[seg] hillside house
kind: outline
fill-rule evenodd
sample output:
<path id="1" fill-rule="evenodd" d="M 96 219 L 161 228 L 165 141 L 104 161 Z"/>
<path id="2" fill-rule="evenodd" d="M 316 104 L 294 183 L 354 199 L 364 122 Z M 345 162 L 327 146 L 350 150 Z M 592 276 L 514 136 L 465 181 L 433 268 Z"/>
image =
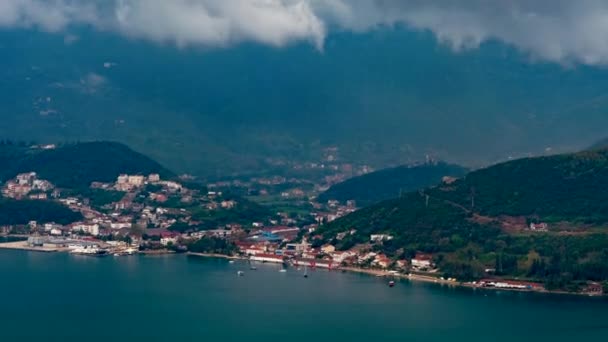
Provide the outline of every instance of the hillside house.
<path id="1" fill-rule="evenodd" d="M 378 254 L 380 255 L 376 255 L 376 256 L 372 264 L 373 264 L 384 269 L 388 268 L 390 266 L 391 262 L 391 261 L 387 256 L 383 254 Z"/>
<path id="2" fill-rule="evenodd" d="M 370 236 L 370 241 L 373 242 L 381 242 L 388 241 L 393 239 L 393 236 L 385 234 L 373 234 L 371 235 Z"/>
<path id="3" fill-rule="evenodd" d="M 168 246 L 169 244 L 173 245 L 177 244 L 179 238 L 179 234 L 172 232 L 163 232 L 164 233 L 161 233 L 160 243 L 164 246 Z"/>
<path id="4" fill-rule="evenodd" d="M 432 258 L 433 258 L 432 254 L 421 253 L 417 253 L 415 257 L 411 259 L 411 266 L 416 269 L 420 270 L 424 270 L 433 268 Z"/>
<path id="5" fill-rule="evenodd" d="M 543 222 L 541 223 L 530 223 L 529 229 L 532 231 L 543 232 L 547 232 L 548 230 L 548 224 Z"/>

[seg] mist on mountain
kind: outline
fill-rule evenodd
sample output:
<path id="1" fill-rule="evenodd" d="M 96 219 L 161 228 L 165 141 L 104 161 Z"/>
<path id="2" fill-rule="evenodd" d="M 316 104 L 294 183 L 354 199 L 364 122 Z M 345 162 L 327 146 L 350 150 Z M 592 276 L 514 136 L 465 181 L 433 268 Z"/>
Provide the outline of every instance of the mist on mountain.
<path id="1" fill-rule="evenodd" d="M 188 172 L 205 176 L 265 168 L 265 159 L 314 160 L 323 147 L 340 146 L 345 160 L 371 164 L 377 167 L 396 165 L 422 159 L 427 155 L 475 167 L 518 156 L 576 150 L 605 136 L 608 119 L 603 110 L 608 101 L 608 73 L 603 69 L 580 65 L 568 66 L 535 60 L 513 48 L 494 41 L 482 43 L 478 49 L 456 52 L 438 42 L 433 34 L 397 25 L 361 33 L 333 32 L 326 37 L 322 51 L 310 44 L 295 42 L 281 48 L 244 42 L 227 48 L 188 47 L 178 48 L 83 28 L 74 29 L 65 35 L 23 30 L 0 30 L 0 99 L 3 103 L 0 137 L 41 142 L 111 140 L 123 142 L 180 172 Z"/>

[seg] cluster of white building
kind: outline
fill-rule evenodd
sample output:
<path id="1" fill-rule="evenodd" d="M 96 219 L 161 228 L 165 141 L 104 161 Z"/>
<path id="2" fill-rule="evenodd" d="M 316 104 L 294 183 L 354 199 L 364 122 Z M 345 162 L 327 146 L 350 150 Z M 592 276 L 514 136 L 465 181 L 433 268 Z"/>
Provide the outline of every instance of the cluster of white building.
<path id="1" fill-rule="evenodd" d="M 13 180 L 8 180 L 2 190 L 2 194 L 6 197 L 18 199 L 22 199 L 28 197 L 32 199 L 47 199 L 47 192 L 54 189 L 54 186 L 48 181 L 42 179 L 38 179 L 36 172 L 30 172 L 28 173 L 23 173 L 16 176 Z"/>
<path id="2" fill-rule="evenodd" d="M 122 174 L 118 176 L 114 186 L 115 189 L 119 191 L 130 191 L 134 189 L 142 187 L 148 182 L 152 183 L 156 183 L 160 181 L 160 176 L 157 174 L 151 174 L 147 177 L 142 175 L 134 175 Z"/>

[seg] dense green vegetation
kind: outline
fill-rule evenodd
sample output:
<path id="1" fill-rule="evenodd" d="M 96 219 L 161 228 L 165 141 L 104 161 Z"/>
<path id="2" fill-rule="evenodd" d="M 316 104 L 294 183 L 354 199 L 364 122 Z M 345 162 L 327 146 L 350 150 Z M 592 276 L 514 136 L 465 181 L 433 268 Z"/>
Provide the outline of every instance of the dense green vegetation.
<path id="1" fill-rule="evenodd" d="M 34 171 L 38 173 L 39 177 L 50 181 L 57 186 L 67 188 L 87 188 L 92 181 L 108 182 L 114 181 L 120 173 L 137 174 L 159 173 L 163 178 L 171 178 L 174 174 L 156 162 L 145 156 L 130 149 L 122 144 L 111 142 L 90 142 L 65 145 L 52 150 L 40 150 L 23 152 L 19 158 L 12 153 L 11 162 L 3 167 L 3 179 L 14 177 L 17 173 Z M 16 151 L 14 147 L 10 146 L 0 147 L 0 150 Z M 27 151 L 23 147 L 21 151 Z"/>
<path id="2" fill-rule="evenodd" d="M 219 226 L 230 224 L 238 224 L 247 225 L 253 222 L 265 222 L 270 218 L 272 214 L 271 210 L 267 207 L 241 197 L 231 195 L 227 195 L 218 201 L 228 200 L 232 200 L 236 202 L 235 206 L 231 208 L 224 208 L 208 209 L 203 205 L 196 203 L 192 203 L 188 204 L 180 203 L 179 208 L 184 209 L 191 214 L 192 221 L 197 222 L 196 226 L 191 226 L 183 224 L 176 224 L 170 227 L 170 230 L 182 232 L 189 230 L 202 230 L 215 229 Z"/>
<path id="3" fill-rule="evenodd" d="M 365 208 L 343 218 L 322 227 L 319 232 L 323 234 L 326 239 L 333 239 L 337 233 L 356 229 L 356 234 L 348 235 L 343 239 L 334 241 L 339 249 L 348 249 L 356 244 L 368 242 L 371 234 L 381 233 L 393 235 L 394 239 L 384 244 L 385 252 L 394 257 L 401 257 L 400 253 L 412 254 L 417 251 L 432 252 L 453 252 L 471 242 L 482 244 L 500 235 L 500 229 L 480 225 L 468 220 L 468 214 L 459 208 L 439 200 L 430 198 L 427 205 L 426 197 L 417 193 L 410 193 L 401 198 L 387 201 Z"/>
<path id="4" fill-rule="evenodd" d="M 330 200 L 336 200 L 343 202 L 350 200 L 355 200 L 359 206 L 366 206 L 384 200 L 398 197 L 401 194 L 439 184 L 444 176 L 461 177 L 466 173 L 466 169 L 456 165 L 452 165 L 442 162 L 437 164 L 432 163 L 414 166 L 403 166 L 381 170 L 357 177 L 349 179 L 333 186 L 319 196 L 318 201 L 323 202 Z"/>
<path id="5" fill-rule="evenodd" d="M 119 191 L 98 189 L 86 188 L 74 192 L 84 198 L 89 199 L 89 204 L 94 208 L 100 208 L 108 204 L 120 201 L 125 195 L 125 193 Z"/>
<path id="6" fill-rule="evenodd" d="M 212 253 L 226 255 L 232 255 L 238 250 L 236 246 L 232 243 L 224 239 L 213 237 L 205 237 L 187 245 L 188 251 L 196 253 Z"/>
<path id="7" fill-rule="evenodd" d="M 428 192 L 432 196 L 448 200 L 485 215 L 492 216 L 504 215 L 529 217 L 547 221 L 565 221 L 594 224 L 608 223 L 608 196 L 602 189 L 608 188 L 608 148 L 571 154 L 534 158 L 527 158 L 496 165 L 485 169 L 470 173 L 452 185 L 442 185 Z"/>
<path id="8" fill-rule="evenodd" d="M 30 221 L 47 222 L 55 222 L 61 224 L 68 224 L 82 219 L 82 215 L 56 202 L 48 201 L 24 200 L 19 201 L 6 199 L 0 199 L 0 225 L 13 225 L 26 224 Z"/>
<path id="9" fill-rule="evenodd" d="M 50 150 L 31 149 L 23 143 L 15 143 L 3 140 L 0 144 L 0 180 L 6 180 L 13 177 L 18 173 L 34 171 L 38 173 L 39 177 L 50 181 L 57 186 L 67 188 L 74 188 L 79 189 L 88 188 L 92 181 L 109 182 L 114 181 L 120 173 L 141 174 L 159 173 L 163 178 L 170 178 L 175 176 L 173 173 L 149 158 L 128 148 L 122 144 L 111 142 L 93 142 L 69 144 Z"/>
<path id="10" fill-rule="evenodd" d="M 393 235 L 394 239 L 373 247 L 395 258 L 410 257 L 418 251 L 434 253 L 436 262 L 445 274 L 462 279 L 480 278 L 486 276 L 485 269 L 495 268 L 498 275 L 544 281 L 548 287 L 575 290 L 584 280 L 608 281 L 608 236 L 602 228 L 607 221 L 608 197 L 603 190 L 608 184 L 608 150 L 596 150 L 573 154 L 517 160 L 474 172 L 452 184 L 444 184 L 424 191 L 409 193 L 401 198 L 382 202 L 321 227 L 318 232 L 323 235 L 325 241 L 333 241 L 340 250 L 368 242 L 370 233 L 385 233 Z M 561 226 L 570 227 L 575 233 L 551 231 L 546 233 L 504 230 L 502 225 L 505 215 L 521 216 L 531 220 L 560 221 Z M 353 230 L 357 231 L 339 240 L 337 234 Z M 580 228 L 582 222 L 588 224 Z"/>
<path id="11" fill-rule="evenodd" d="M 25 158 L 32 153 L 27 147 L 25 143 L 18 143 L 8 140 L 0 140 L 0 182 L 1 182 L 13 176 L 14 176 L 14 170 L 19 163 Z"/>

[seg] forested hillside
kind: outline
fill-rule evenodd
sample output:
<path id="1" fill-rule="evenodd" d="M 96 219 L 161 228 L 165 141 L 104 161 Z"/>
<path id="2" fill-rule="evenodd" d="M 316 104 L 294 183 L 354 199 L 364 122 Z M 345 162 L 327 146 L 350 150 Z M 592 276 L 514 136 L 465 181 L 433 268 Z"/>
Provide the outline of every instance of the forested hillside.
<path id="1" fill-rule="evenodd" d="M 53 149 L 44 150 L 34 149 L 23 145 L 7 142 L 0 146 L 0 180 L 6 180 L 13 177 L 19 173 L 32 171 L 37 172 L 40 178 L 48 180 L 57 186 L 67 188 L 86 188 L 94 181 L 109 182 L 115 180 L 118 175 L 122 173 L 146 175 L 152 173 L 158 173 L 164 178 L 175 177 L 173 173 L 155 161 L 137 152 L 122 144 L 113 142 L 93 142 L 69 144 Z"/>
<path id="2" fill-rule="evenodd" d="M 50 201 L 28 200 L 22 200 L 18 201 L 14 200 L 0 198 L 0 225 L 21 225 L 26 224 L 31 221 L 44 222 L 55 222 L 61 224 L 67 224 L 83 219 L 82 215 L 69 209 L 60 203 Z"/>
<path id="3" fill-rule="evenodd" d="M 326 241 L 332 241 L 339 249 L 347 249 L 357 244 L 369 242 L 370 234 L 385 233 L 394 238 L 374 247 L 395 259 L 410 256 L 419 251 L 434 253 L 436 262 L 445 273 L 467 279 L 483 277 L 486 269 L 496 269 L 496 274 L 545 281 L 549 287 L 559 288 L 576 287 L 579 281 L 594 280 L 608 280 L 608 232 L 605 228 L 608 221 L 608 194 L 604 190 L 608 184 L 608 151 L 602 149 L 571 154 L 517 160 L 472 172 L 456 182 L 408 194 L 401 198 L 382 202 L 359 211 L 321 227 L 318 231 Z M 526 229 L 527 222 L 549 222 L 549 232 L 533 232 Z M 342 239 L 337 239 L 338 233 L 351 231 Z"/>
<path id="4" fill-rule="evenodd" d="M 492 216 L 506 215 L 513 216 L 523 216 L 552 222 L 567 221 L 579 223 L 600 224 L 608 222 L 608 193 L 602 190 L 608 187 L 608 148 L 577 153 L 534 158 L 526 158 L 493 166 L 467 175 L 453 184 L 444 184 L 428 192 L 431 196 L 451 201 L 483 215 Z"/>
<path id="5" fill-rule="evenodd" d="M 385 169 L 349 179 L 333 186 L 319 196 L 319 202 L 325 202 L 328 200 L 337 200 L 343 202 L 350 200 L 355 200 L 358 206 L 366 206 L 384 200 L 398 197 L 401 194 L 439 184 L 444 176 L 454 177 L 462 177 L 466 172 L 466 168 L 441 162 L 439 163 L 430 163 L 412 166 L 400 166 L 395 168 Z"/>

